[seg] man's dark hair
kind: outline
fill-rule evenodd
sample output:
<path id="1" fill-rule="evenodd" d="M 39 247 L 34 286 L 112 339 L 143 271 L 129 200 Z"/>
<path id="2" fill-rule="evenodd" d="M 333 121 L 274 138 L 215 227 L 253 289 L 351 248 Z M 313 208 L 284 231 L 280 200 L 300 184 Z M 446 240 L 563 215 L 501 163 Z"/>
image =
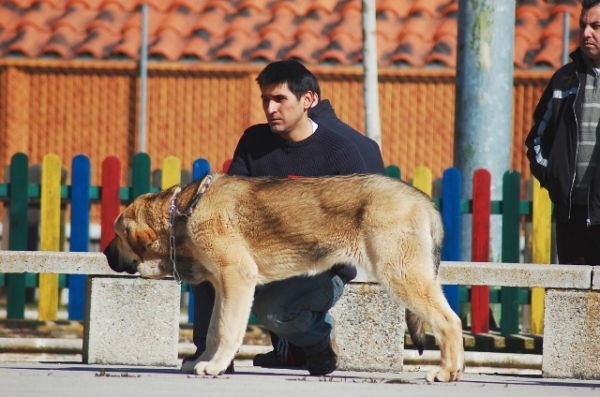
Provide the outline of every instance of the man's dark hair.
<path id="1" fill-rule="evenodd" d="M 261 71 L 256 80 L 261 89 L 268 86 L 275 85 L 287 84 L 289 89 L 296 97 L 299 100 L 303 94 L 309 91 L 316 93 L 320 98 L 320 88 L 316 77 L 303 65 L 299 62 L 294 60 L 284 60 L 270 63 Z"/>
<path id="2" fill-rule="evenodd" d="M 581 1 L 582 7 L 582 9 L 585 10 L 589 9 L 599 4 L 600 4 L 600 0 L 583 0 Z"/>

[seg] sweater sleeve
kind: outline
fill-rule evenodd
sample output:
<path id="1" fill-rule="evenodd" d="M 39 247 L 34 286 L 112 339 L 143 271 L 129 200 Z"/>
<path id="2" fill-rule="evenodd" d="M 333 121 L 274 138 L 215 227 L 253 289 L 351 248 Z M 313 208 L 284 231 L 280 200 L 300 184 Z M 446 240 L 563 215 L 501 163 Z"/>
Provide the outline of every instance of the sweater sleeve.
<path id="1" fill-rule="evenodd" d="M 249 169 L 246 160 L 248 157 L 244 136 L 239 140 L 239 141 L 234 153 L 231 164 L 227 172 L 228 175 L 246 176 L 250 175 Z"/>
<path id="2" fill-rule="evenodd" d="M 544 188 L 546 185 L 546 175 L 548 156 L 552 148 L 554 137 L 554 125 L 552 122 L 553 117 L 552 112 L 553 88 L 554 76 L 546 88 L 533 114 L 533 125 L 525 141 L 527 148 L 527 157 L 529 161 L 532 174 L 536 177 Z"/>

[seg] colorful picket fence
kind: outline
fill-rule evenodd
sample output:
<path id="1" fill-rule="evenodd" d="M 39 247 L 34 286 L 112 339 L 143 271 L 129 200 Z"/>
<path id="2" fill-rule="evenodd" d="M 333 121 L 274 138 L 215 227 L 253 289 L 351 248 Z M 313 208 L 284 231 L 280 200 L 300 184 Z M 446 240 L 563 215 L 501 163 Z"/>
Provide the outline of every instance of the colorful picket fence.
<path id="1" fill-rule="evenodd" d="M 133 157 L 131 186 L 120 187 L 122 165 L 119 157 L 107 157 L 102 163 L 101 186 L 91 186 L 90 160 L 85 156 L 79 155 L 72 159 L 71 186 L 61 185 L 61 160 L 54 154 L 45 155 L 42 165 L 42 177 L 40 185 L 28 183 L 29 160 L 24 153 L 13 155 L 10 166 L 10 183 L 0 184 L 0 198 L 8 203 L 9 224 L 8 228 L 9 250 L 27 250 L 28 201 L 40 199 L 40 251 L 59 251 L 61 243 L 61 205 L 70 204 L 71 224 L 70 252 L 87 252 L 89 246 L 90 206 L 92 202 L 101 202 L 101 230 L 100 247 L 102 251 L 114 236 L 112 224 L 124 205 L 144 193 L 158 191 L 159 187 L 151 188 L 151 161 L 147 154 L 139 153 Z M 491 175 L 486 169 L 478 169 L 473 176 L 473 191 L 470 200 L 462 199 L 462 174 L 454 167 L 443 172 L 441 196 L 432 198 L 441 210 L 446 234 L 442 251 L 442 261 L 460 261 L 461 214 L 472 214 L 472 261 L 487 262 L 490 258 L 490 215 L 502 214 L 502 244 L 501 261 L 505 263 L 518 263 L 520 259 L 520 240 L 523 216 L 532 216 L 532 262 L 537 263 L 550 263 L 551 243 L 551 205 L 547 193 L 534 181 L 531 201 L 521 201 L 521 175 L 508 170 L 503 177 L 503 198 L 499 201 L 491 200 Z M 531 303 L 531 331 L 535 334 L 543 334 L 543 288 L 534 288 L 530 292 L 518 288 L 504 287 L 491 293 L 490 286 L 472 286 L 470 290 L 471 318 L 471 332 L 484 333 L 490 330 L 490 295 L 501 305 L 501 333 L 506 335 L 519 333 L 519 305 Z M 57 319 L 59 288 L 67 287 L 69 295 L 68 315 L 70 320 L 83 320 L 85 304 L 85 275 L 69 275 L 62 281 L 58 275 L 40 274 L 37 283 L 39 290 L 38 312 L 40 321 Z M 7 318 L 25 318 L 25 288 L 32 285 L 24 274 L 8 274 L 0 277 L 0 284 L 7 287 Z M 181 183 L 182 165 L 178 157 L 166 157 L 162 164 L 160 186 L 161 190 Z M 416 167 L 411 184 L 431 196 L 433 180 L 431 171 L 425 167 Z M 445 284 L 444 292 L 452 308 L 458 313 L 461 301 L 468 300 L 468 288 Z M 203 159 L 198 159 L 192 165 L 193 181 L 211 170 L 210 164 Z M 389 176 L 401 179 L 401 169 L 390 165 L 386 170 Z M 190 295 L 188 311 L 189 321 L 193 321 L 193 300 Z M 222 169 L 228 169 L 227 161 Z"/>

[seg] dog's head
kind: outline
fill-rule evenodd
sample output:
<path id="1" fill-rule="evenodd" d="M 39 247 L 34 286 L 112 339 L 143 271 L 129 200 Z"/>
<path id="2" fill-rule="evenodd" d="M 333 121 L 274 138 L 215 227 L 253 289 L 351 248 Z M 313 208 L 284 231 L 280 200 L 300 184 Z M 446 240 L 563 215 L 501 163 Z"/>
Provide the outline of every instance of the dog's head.
<path id="1" fill-rule="evenodd" d="M 115 271 L 133 274 L 139 272 L 143 277 L 157 279 L 173 275 L 173 266 L 170 260 L 170 248 L 169 209 L 175 197 L 179 197 L 176 204 L 181 212 L 192 211 L 199 197 L 197 192 L 205 190 L 207 174 L 204 177 L 187 185 L 181 189 L 175 186 L 157 193 L 141 195 L 128 206 L 116 219 L 114 225 L 115 237 L 104 250 L 110 267 Z M 183 255 L 180 260 L 185 260 Z"/>
<path id="2" fill-rule="evenodd" d="M 104 251 L 109 265 L 114 271 L 132 274 L 138 272 L 144 277 L 158 279 L 170 274 L 163 264 L 159 254 L 159 243 L 155 225 L 155 216 L 167 216 L 163 214 L 155 214 L 154 208 L 157 200 L 161 201 L 167 199 L 165 192 L 157 194 L 148 194 L 140 196 L 125 209 L 116 219 L 114 225 L 115 236 Z"/>

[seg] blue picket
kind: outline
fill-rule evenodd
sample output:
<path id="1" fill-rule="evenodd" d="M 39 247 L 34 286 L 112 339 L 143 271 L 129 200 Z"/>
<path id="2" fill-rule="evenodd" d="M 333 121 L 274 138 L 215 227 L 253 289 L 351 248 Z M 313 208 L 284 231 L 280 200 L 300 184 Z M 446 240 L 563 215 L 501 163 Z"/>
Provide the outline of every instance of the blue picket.
<path id="1" fill-rule="evenodd" d="M 210 164 L 207 159 L 200 158 L 196 160 L 195 160 L 193 164 L 192 180 L 197 180 L 204 176 L 206 174 L 210 174 L 211 172 L 211 168 Z"/>
<path id="2" fill-rule="evenodd" d="M 445 231 L 445 236 L 442 250 L 441 259 L 445 261 L 460 261 L 461 215 L 462 177 L 460 171 L 456 168 L 447 168 L 443 174 L 441 209 L 443 222 Z M 443 285 L 443 291 L 452 309 L 459 315 L 460 304 L 459 302 L 460 290 L 458 285 Z"/>
<path id="3" fill-rule="evenodd" d="M 88 252 L 89 248 L 90 202 L 91 170 L 90 159 L 84 155 L 76 155 L 72 161 L 71 209 L 71 227 L 70 252 Z M 68 317 L 71 320 L 83 320 L 85 313 L 86 283 L 86 276 L 72 274 L 68 276 L 69 288 L 69 294 Z"/>
<path id="4" fill-rule="evenodd" d="M 192 180 L 197 180 L 201 178 L 206 174 L 210 174 L 211 170 L 210 163 L 205 159 L 201 158 L 194 161 L 193 165 L 192 176 Z M 188 322 L 193 324 L 194 320 L 194 309 L 193 288 L 188 288 L 189 292 L 188 311 Z"/>

